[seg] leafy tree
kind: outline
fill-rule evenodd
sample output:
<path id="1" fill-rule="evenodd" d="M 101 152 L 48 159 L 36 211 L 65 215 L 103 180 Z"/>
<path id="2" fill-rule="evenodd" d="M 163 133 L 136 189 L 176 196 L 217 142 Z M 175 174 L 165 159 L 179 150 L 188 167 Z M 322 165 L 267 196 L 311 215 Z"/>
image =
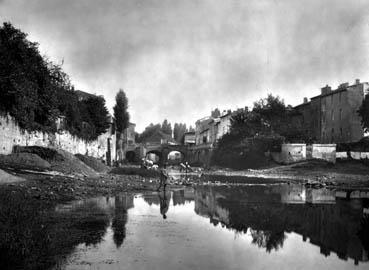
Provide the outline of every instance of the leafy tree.
<path id="1" fill-rule="evenodd" d="M 94 129 L 94 133 L 92 134 L 91 139 L 96 139 L 100 135 L 106 132 L 109 127 L 109 114 L 105 104 L 105 99 L 102 97 L 95 96 L 82 101 L 82 107 L 85 111 L 82 117 L 82 120 L 88 123 Z"/>
<path id="2" fill-rule="evenodd" d="M 165 119 L 162 124 L 161 126 L 161 130 L 162 132 L 171 136 L 172 136 L 172 129 L 171 124 L 167 121 L 169 120 Z"/>
<path id="3" fill-rule="evenodd" d="M 220 117 L 221 114 L 219 109 L 217 108 L 215 109 L 213 110 L 215 111 L 211 111 L 211 117 L 216 118 Z"/>
<path id="4" fill-rule="evenodd" d="M 124 130 L 128 127 L 129 123 L 128 102 L 128 100 L 125 93 L 121 88 L 117 93 L 116 98 L 116 103 L 114 107 L 113 108 L 117 131 L 123 133 Z"/>
<path id="5" fill-rule="evenodd" d="M 58 114 L 56 101 L 55 86 L 56 81 L 54 77 L 58 70 L 50 70 L 50 63 L 41 56 L 38 50 L 38 44 L 27 40 L 27 35 L 14 27 L 9 23 L 4 23 L 0 30 L 0 110 L 9 114 L 15 118 L 21 128 L 29 130 L 44 130 L 46 131 L 55 129 L 55 120 Z"/>
<path id="6" fill-rule="evenodd" d="M 150 125 L 146 127 L 144 131 L 140 134 L 139 135 L 137 139 L 137 142 L 142 142 L 146 139 L 150 137 L 155 133 L 158 131 L 161 131 L 161 125 L 159 124 L 155 124 L 155 126 L 152 122 Z"/>
<path id="7" fill-rule="evenodd" d="M 173 134 L 173 138 L 179 143 L 183 143 L 184 141 L 184 135 L 187 131 L 186 124 L 180 123 L 175 123 L 174 125 Z"/>
<path id="8" fill-rule="evenodd" d="M 105 101 L 103 98 L 95 97 L 88 100 L 79 101 L 67 74 L 63 72 L 60 65 L 56 65 L 40 55 L 38 48 L 38 44 L 27 40 L 27 35 L 18 29 L 14 28 L 10 23 L 4 23 L 0 30 L 0 111 L 3 113 L 9 113 L 16 121 L 21 128 L 31 131 L 38 130 L 48 132 L 52 132 L 56 131 L 56 118 L 63 115 L 67 121 L 65 127 L 71 134 L 87 140 L 95 139 L 101 134 L 105 132 L 109 125 L 107 120 L 108 112 L 105 106 Z"/>
<path id="9" fill-rule="evenodd" d="M 365 132 L 368 132 L 369 130 L 369 95 L 367 94 L 364 99 L 358 111 L 358 113 L 361 118 L 361 123 L 363 127 Z"/>

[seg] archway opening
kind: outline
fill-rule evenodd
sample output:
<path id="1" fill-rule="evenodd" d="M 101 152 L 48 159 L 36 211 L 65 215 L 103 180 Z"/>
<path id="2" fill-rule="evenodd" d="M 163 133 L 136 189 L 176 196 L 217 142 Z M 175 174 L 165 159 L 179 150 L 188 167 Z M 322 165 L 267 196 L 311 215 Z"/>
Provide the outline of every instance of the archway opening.
<path id="1" fill-rule="evenodd" d="M 153 152 L 148 152 L 146 155 L 146 159 L 152 161 L 154 165 L 155 164 L 160 164 L 161 154 L 162 153 L 155 151 L 151 151 Z"/>
<path id="2" fill-rule="evenodd" d="M 177 164 L 179 164 L 184 161 L 185 157 L 184 154 L 178 151 L 170 151 L 167 156 L 168 164 L 172 165 Z"/>
<path id="3" fill-rule="evenodd" d="M 134 162 L 136 158 L 136 153 L 133 151 L 127 151 L 125 156 L 127 161 L 130 162 Z"/>

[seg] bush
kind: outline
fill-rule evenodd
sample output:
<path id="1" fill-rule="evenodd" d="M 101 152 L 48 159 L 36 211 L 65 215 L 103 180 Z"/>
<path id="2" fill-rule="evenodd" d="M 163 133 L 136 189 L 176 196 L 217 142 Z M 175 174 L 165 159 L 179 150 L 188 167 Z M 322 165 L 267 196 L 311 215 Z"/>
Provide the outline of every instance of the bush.
<path id="1" fill-rule="evenodd" d="M 160 172 L 155 170 L 150 170 L 142 168 L 128 167 L 116 167 L 111 170 L 111 173 L 115 174 L 124 175 L 138 175 L 144 177 L 150 177 L 154 178 L 156 177 L 160 177 Z"/>

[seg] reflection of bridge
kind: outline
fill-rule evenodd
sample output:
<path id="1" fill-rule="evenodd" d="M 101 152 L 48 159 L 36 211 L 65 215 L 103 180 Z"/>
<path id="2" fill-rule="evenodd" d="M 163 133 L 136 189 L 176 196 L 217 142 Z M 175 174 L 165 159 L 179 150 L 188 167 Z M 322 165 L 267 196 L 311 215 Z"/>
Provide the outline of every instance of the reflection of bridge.
<path id="1" fill-rule="evenodd" d="M 177 151 L 181 153 L 183 157 L 181 161 L 187 161 L 190 163 L 204 164 L 207 165 L 210 163 L 211 154 L 214 147 L 210 144 L 206 144 L 190 146 L 186 145 L 165 144 L 155 143 L 147 143 L 142 146 L 144 150 L 142 152 L 144 156 L 150 153 L 154 153 L 154 154 L 158 155 L 160 164 L 166 163 L 168 160 L 168 154 L 173 151 Z"/>

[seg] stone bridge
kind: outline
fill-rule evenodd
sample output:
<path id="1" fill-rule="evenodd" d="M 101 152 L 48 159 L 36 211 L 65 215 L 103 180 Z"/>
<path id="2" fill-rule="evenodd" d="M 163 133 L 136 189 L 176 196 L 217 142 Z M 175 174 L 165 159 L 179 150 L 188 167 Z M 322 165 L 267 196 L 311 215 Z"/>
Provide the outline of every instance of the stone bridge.
<path id="1" fill-rule="evenodd" d="M 190 164 L 209 165 L 213 148 L 212 144 L 205 144 L 193 146 L 183 145 L 161 144 L 147 144 L 143 145 L 145 155 L 150 154 L 148 153 L 153 153 L 159 156 L 159 162 L 161 165 L 168 162 L 168 154 L 173 151 L 177 151 L 181 153 L 183 157 L 182 161 L 188 161 Z"/>

